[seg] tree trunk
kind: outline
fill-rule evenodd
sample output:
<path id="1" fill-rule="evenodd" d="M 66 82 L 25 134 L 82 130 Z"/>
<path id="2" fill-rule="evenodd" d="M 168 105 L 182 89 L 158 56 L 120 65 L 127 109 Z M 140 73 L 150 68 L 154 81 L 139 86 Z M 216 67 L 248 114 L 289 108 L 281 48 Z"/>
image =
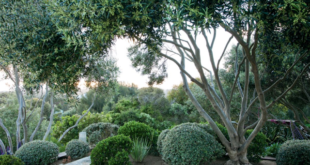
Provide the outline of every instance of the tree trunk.
<path id="1" fill-rule="evenodd" d="M 45 103 L 48 93 L 48 84 L 46 84 L 46 93 L 42 101 L 41 108 L 40 119 L 37 125 L 30 138 L 30 142 L 31 141 L 33 140 L 35 135 L 39 128 L 43 120 L 44 107 Z"/>
<path id="2" fill-rule="evenodd" d="M 2 140 L 0 138 L 0 147 L 5 155 L 6 154 L 7 154 L 5 146 Z"/>
<path id="3" fill-rule="evenodd" d="M 13 154 L 13 147 L 12 140 L 10 134 L 8 130 L 3 123 L 2 119 L 0 117 L 0 125 L 6 133 L 8 139 L 10 150 L 11 148 L 11 154 Z"/>
<path id="4" fill-rule="evenodd" d="M 233 151 L 228 152 L 228 154 L 230 158 L 230 160 L 229 160 L 224 164 L 227 165 L 251 165 L 251 164 L 247 158 L 247 152 L 239 153 L 237 152 L 239 151 L 234 150 L 236 151 L 231 150 Z"/>
<path id="5" fill-rule="evenodd" d="M 53 96 L 53 92 L 51 92 L 51 96 L 50 100 L 51 106 L 51 111 L 49 124 L 46 132 L 43 138 L 43 141 L 45 141 L 45 140 L 49 134 L 50 132 L 53 121 L 54 111 Z"/>

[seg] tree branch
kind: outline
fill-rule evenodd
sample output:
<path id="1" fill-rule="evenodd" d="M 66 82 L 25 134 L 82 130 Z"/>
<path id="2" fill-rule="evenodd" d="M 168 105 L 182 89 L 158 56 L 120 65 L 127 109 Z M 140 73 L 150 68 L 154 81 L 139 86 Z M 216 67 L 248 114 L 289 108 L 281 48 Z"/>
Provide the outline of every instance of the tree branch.
<path id="1" fill-rule="evenodd" d="M 291 90 L 298 81 L 298 80 L 307 69 L 309 69 L 308 67 L 310 66 L 310 62 L 309 64 L 307 64 L 299 75 L 294 81 L 292 85 L 287 89 L 279 96 L 271 103 L 266 107 L 269 108 L 272 106 L 280 99 L 289 91 Z"/>
<path id="2" fill-rule="evenodd" d="M 93 99 L 92 102 L 92 103 L 88 110 L 76 121 L 75 125 L 74 125 L 66 130 L 61 136 L 58 141 L 59 143 L 67 133 L 72 129 L 78 126 L 78 124 L 83 117 L 86 116 L 91 109 L 93 107 L 96 96 L 96 94 L 95 94 Z"/>
<path id="3" fill-rule="evenodd" d="M 10 148 L 12 153 L 10 154 L 13 154 L 13 147 L 12 140 L 10 134 L 8 130 L 5 126 L 1 118 L 0 119 L 0 125 L 5 132 L 8 139 L 9 145 Z M 4 150 L 5 152 L 5 147 Z"/>
<path id="4" fill-rule="evenodd" d="M 53 92 L 51 92 L 50 102 L 51 104 L 51 111 L 49 124 L 46 132 L 43 138 L 43 141 L 45 141 L 45 140 L 49 134 L 50 132 L 53 121 L 54 113 L 54 105 L 53 101 L 54 95 L 53 97 Z"/>
<path id="5" fill-rule="evenodd" d="M 46 83 L 46 93 L 42 101 L 41 107 L 40 118 L 38 123 L 30 138 L 30 141 L 34 141 L 33 140 L 35 136 L 35 135 L 39 129 L 40 126 L 44 118 L 43 117 L 44 111 L 44 107 L 46 100 L 46 99 L 48 95 L 48 83 Z"/>

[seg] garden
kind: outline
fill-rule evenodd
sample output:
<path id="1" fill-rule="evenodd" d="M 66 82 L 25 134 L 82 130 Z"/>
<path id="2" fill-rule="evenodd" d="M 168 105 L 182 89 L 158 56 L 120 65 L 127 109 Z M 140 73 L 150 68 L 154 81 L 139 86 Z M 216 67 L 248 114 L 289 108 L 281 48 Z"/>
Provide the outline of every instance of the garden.
<path id="1" fill-rule="evenodd" d="M 0 165 L 55 165 L 66 164 L 71 165 L 85 159 L 92 165 L 241 165 L 310 165 L 310 74 L 310 3 L 304 0 L 264 1 L 249 0 L 245 1 L 233 0 L 118 0 L 24 0 L 18 1 L 0 0 L 0 73 L 7 84 L 2 86 L 0 92 Z M 131 73 L 129 83 L 118 80 L 121 72 L 127 69 L 119 65 L 113 50 L 119 39 L 130 42 L 126 55 L 134 69 L 149 79 L 145 88 L 130 82 L 141 81 Z M 174 80 L 174 86 L 166 89 L 160 87 L 172 74 L 179 75 L 180 81 Z M 175 70 L 168 70 L 171 65 L 176 66 Z"/>

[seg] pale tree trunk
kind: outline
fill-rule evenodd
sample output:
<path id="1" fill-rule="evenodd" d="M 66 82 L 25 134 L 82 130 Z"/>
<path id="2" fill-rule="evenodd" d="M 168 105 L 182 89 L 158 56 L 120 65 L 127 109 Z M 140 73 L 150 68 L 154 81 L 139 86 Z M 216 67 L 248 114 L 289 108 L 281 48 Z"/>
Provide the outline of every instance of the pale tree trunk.
<path id="1" fill-rule="evenodd" d="M 16 129 L 17 127 L 16 134 L 16 146 L 18 150 L 18 144 L 21 140 L 20 135 L 20 127 L 22 120 L 22 113 L 23 115 L 22 111 L 23 107 L 21 95 L 21 91 L 19 87 L 19 77 L 18 73 L 17 68 L 14 64 L 13 66 L 13 70 L 15 77 L 15 90 L 18 100 L 19 104 L 18 117 L 16 121 Z"/>
<path id="2" fill-rule="evenodd" d="M 75 125 L 74 125 L 66 130 L 61 136 L 58 141 L 59 143 L 67 133 L 72 129 L 78 126 L 78 124 L 83 117 L 86 116 L 91 109 L 93 107 L 96 96 L 96 95 L 95 93 L 92 101 L 92 103 L 87 111 L 76 121 Z"/>
<path id="3" fill-rule="evenodd" d="M 1 139 L 0 137 L 0 147 L 4 153 L 5 154 L 7 154 L 5 146 L 2 140 Z"/>
<path id="4" fill-rule="evenodd" d="M 53 121 L 54 111 L 53 96 L 54 98 L 53 93 L 52 91 L 51 93 L 50 101 L 51 105 L 51 111 L 49 124 L 46 132 L 43 138 L 43 141 L 45 141 L 45 140 L 49 134 L 50 132 Z"/>
<path id="5" fill-rule="evenodd" d="M 3 123 L 2 119 L 0 117 L 0 126 L 2 127 L 6 134 L 8 139 L 10 150 L 11 150 L 11 154 L 15 153 L 13 151 L 13 147 L 12 140 L 10 134 L 8 130 Z"/>
<path id="6" fill-rule="evenodd" d="M 42 101 L 41 107 L 40 118 L 40 119 L 37 125 L 30 138 L 30 141 L 33 141 L 34 138 L 37 131 L 38 131 L 43 120 L 44 108 L 45 102 L 48 95 L 48 83 L 46 83 L 46 93 Z"/>

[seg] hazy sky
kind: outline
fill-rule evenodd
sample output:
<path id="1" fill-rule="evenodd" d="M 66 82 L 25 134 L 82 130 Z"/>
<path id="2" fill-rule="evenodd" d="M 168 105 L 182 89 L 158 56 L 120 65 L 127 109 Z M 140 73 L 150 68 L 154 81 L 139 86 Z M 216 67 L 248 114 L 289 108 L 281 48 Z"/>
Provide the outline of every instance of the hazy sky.
<path id="1" fill-rule="evenodd" d="M 148 78 L 147 76 L 143 76 L 139 73 L 132 67 L 130 59 L 127 57 L 128 53 L 127 49 L 134 43 L 126 39 L 118 39 L 115 44 L 112 48 L 112 54 L 117 60 L 117 64 L 119 67 L 121 72 L 119 76 L 118 81 L 122 81 L 128 83 L 132 83 L 137 84 L 139 88 L 143 87 L 147 87 Z M 168 61 L 167 66 L 168 78 L 160 85 L 154 85 L 163 89 L 171 89 L 175 85 L 179 85 L 182 81 L 179 69 L 173 62 Z M 213 48 L 216 64 L 230 36 L 224 29 L 218 27 L 217 31 L 217 35 Z M 197 38 L 198 40 L 198 44 L 201 50 L 202 61 L 203 65 L 209 69 L 211 69 L 211 66 L 209 62 L 208 53 L 206 48 L 204 39 L 201 36 Z M 0 82 L 0 91 L 14 90 L 12 82 L 9 80 L 3 80 L 3 74 L 0 74 L 1 79 Z M 193 65 L 186 64 L 186 68 L 189 73 L 194 77 L 198 77 L 198 74 L 196 70 Z M 231 48 L 232 44 L 236 44 L 236 41 L 233 39 L 228 47 L 226 53 Z M 210 40 L 213 37 L 209 36 Z M 224 59 L 221 62 L 223 65 Z"/>

